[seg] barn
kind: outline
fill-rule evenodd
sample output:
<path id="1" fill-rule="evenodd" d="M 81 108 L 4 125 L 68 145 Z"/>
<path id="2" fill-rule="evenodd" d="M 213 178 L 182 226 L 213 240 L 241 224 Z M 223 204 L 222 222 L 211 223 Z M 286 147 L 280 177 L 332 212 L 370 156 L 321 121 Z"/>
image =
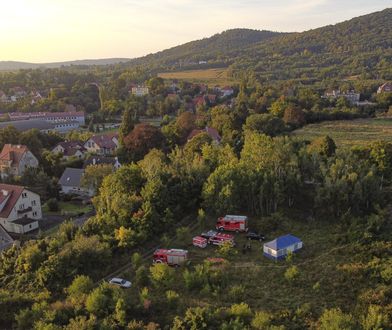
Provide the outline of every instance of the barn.
<path id="1" fill-rule="evenodd" d="M 288 233 L 287 235 L 281 236 L 271 241 L 264 244 L 263 249 L 263 254 L 267 257 L 276 260 L 285 258 L 290 251 L 295 252 L 303 247 L 303 242 L 297 237 Z"/>

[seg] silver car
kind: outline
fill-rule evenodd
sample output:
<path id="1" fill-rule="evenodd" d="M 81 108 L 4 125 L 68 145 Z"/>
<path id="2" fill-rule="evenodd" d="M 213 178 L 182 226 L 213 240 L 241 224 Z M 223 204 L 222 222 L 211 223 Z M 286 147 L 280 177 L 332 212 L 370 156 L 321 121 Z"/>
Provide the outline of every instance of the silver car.
<path id="1" fill-rule="evenodd" d="M 109 283 L 112 284 L 119 286 L 123 288 L 130 288 L 132 284 L 131 282 L 124 279 L 118 278 L 113 278 L 109 280 Z"/>

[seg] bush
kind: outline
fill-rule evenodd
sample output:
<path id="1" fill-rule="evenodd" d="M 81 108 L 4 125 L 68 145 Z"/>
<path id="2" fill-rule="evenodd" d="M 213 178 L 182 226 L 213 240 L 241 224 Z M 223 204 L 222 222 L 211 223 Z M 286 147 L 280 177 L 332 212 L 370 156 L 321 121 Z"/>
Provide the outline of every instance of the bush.
<path id="1" fill-rule="evenodd" d="M 266 329 L 271 325 L 271 321 L 272 317 L 269 313 L 262 311 L 258 311 L 260 312 L 256 312 L 251 324 L 254 329 L 258 329 L 261 330 Z"/>
<path id="2" fill-rule="evenodd" d="M 229 291 L 229 295 L 231 298 L 232 299 L 236 301 L 240 301 L 243 300 L 245 293 L 245 287 L 242 285 L 235 285 L 231 287 Z"/>
<path id="3" fill-rule="evenodd" d="M 59 204 L 57 200 L 58 199 L 52 198 L 48 200 L 46 204 L 47 204 L 48 210 L 51 212 L 55 212 L 59 211 L 60 207 L 59 209 Z"/>
<path id="4" fill-rule="evenodd" d="M 250 308 L 247 304 L 242 302 L 242 303 L 237 304 L 233 304 L 230 308 L 230 314 L 235 317 L 238 317 L 242 319 L 246 319 L 251 317 L 252 315 L 251 309 Z"/>
<path id="5" fill-rule="evenodd" d="M 227 257 L 235 255 L 237 252 L 233 247 L 232 243 L 228 241 L 227 241 L 220 245 L 218 249 L 218 254 L 223 257 Z"/>
<path id="6" fill-rule="evenodd" d="M 299 273 L 298 267 L 296 266 L 290 266 L 286 271 L 284 275 L 286 280 L 292 282 L 298 277 Z"/>

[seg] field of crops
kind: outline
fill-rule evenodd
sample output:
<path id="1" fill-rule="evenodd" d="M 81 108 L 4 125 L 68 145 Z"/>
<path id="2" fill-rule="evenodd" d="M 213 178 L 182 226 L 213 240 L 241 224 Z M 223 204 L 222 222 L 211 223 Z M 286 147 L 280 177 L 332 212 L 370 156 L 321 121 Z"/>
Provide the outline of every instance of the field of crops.
<path id="1" fill-rule="evenodd" d="M 235 80 L 228 76 L 226 68 L 219 68 L 217 69 L 193 70 L 159 73 L 158 76 L 165 79 L 171 79 L 186 80 L 192 82 L 199 82 L 215 84 L 220 85 L 224 85 L 231 84 L 235 83 Z"/>
<path id="2" fill-rule="evenodd" d="M 329 135 L 339 147 L 358 145 L 366 145 L 377 140 L 384 140 L 392 142 L 392 118 L 372 118 L 370 119 L 362 119 L 342 121 L 331 121 L 308 125 L 302 128 L 297 130 L 292 133 L 294 136 L 298 136 L 308 140 L 312 140 L 321 136 Z"/>

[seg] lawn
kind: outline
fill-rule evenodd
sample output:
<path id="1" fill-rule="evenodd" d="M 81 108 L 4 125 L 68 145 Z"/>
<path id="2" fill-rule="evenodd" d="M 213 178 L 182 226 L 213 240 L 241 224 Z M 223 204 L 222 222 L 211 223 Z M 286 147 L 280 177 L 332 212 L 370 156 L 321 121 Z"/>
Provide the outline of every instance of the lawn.
<path id="1" fill-rule="evenodd" d="M 312 140 L 320 136 L 329 135 L 339 147 L 350 147 L 356 145 L 367 145 L 377 140 L 384 140 L 392 143 L 392 118 L 372 118 L 370 119 L 361 119 L 341 121 L 331 121 L 308 125 L 293 132 L 292 135 L 301 137 L 308 140 Z"/>
<path id="2" fill-rule="evenodd" d="M 79 202 L 68 202 L 60 201 L 59 204 L 59 210 L 54 212 L 49 211 L 48 207 L 45 203 L 42 207 L 42 210 L 44 214 L 51 215 L 56 215 L 73 216 L 77 215 L 81 213 L 86 213 L 92 210 L 92 205 L 86 205 L 82 204 Z"/>
<path id="3" fill-rule="evenodd" d="M 236 83 L 235 79 L 228 77 L 228 73 L 226 68 L 220 68 L 216 69 L 194 70 L 179 71 L 177 72 L 169 72 L 159 73 L 158 76 L 165 79 L 172 79 L 185 80 L 193 82 L 203 83 L 207 83 L 219 85 L 228 85 Z"/>

